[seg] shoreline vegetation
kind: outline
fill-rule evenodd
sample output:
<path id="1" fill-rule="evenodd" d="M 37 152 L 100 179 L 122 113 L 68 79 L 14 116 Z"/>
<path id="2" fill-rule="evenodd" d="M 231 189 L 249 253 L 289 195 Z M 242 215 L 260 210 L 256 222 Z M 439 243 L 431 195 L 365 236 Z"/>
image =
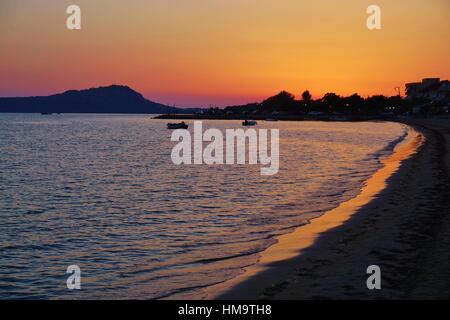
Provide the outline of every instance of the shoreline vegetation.
<path id="1" fill-rule="evenodd" d="M 303 120 L 312 121 L 356 121 L 379 120 L 391 120 L 415 117 L 438 116 L 444 116 L 449 114 L 450 96 L 450 90 L 446 91 L 447 81 L 443 81 L 443 91 L 435 91 L 434 86 L 427 86 L 419 93 L 407 88 L 407 97 L 403 98 L 400 94 L 389 97 L 378 95 L 371 96 L 364 98 L 356 93 L 350 96 L 341 96 L 334 93 L 327 93 L 321 98 L 314 100 L 309 91 L 302 92 L 301 99 L 297 99 L 294 95 L 286 91 L 282 91 L 276 95 L 270 97 L 259 103 L 252 103 L 244 105 L 221 108 L 211 108 L 202 110 L 193 114 L 181 115 L 173 113 L 165 114 L 155 117 L 159 119 L 237 120 L 289 120 L 299 121 Z"/>
<path id="2" fill-rule="evenodd" d="M 235 278 L 218 285 L 208 288 L 193 298 L 214 299 L 273 299 L 277 300 L 322 299 L 439 299 L 450 298 L 450 204 L 450 153 L 450 124 L 448 119 L 423 119 L 404 122 L 411 128 L 405 141 L 399 144 L 392 155 L 384 161 L 384 166 L 372 176 L 357 197 L 313 220 L 309 224 L 298 228 L 292 233 L 278 237 L 278 243 L 263 252 L 258 263 L 247 268 L 246 272 Z M 381 266 L 382 290 L 369 291 L 366 286 L 366 268 L 371 265 Z"/>

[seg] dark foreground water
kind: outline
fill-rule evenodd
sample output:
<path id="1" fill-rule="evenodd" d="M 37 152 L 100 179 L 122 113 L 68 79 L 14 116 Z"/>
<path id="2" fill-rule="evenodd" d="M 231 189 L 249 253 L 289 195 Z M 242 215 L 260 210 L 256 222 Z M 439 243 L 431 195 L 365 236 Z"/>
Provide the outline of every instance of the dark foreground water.
<path id="1" fill-rule="evenodd" d="M 34 115 L 0 114 L 0 299 L 51 299 L 66 298 L 73 299 L 157 298 L 217 283 L 236 276 L 244 266 L 255 263 L 259 252 L 274 243 L 273 236 L 285 233 L 356 195 L 363 183 L 380 165 L 380 157 L 386 156 L 405 133 L 403 126 L 392 123 L 347 123 L 291 122 L 261 123 L 260 128 L 280 128 L 280 173 L 275 176 L 261 177 L 259 166 L 174 166 L 170 157 L 173 145 L 165 121 L 153 120 L 148 116 L 96 115 Z M 66 288 L 66 270 L 69 265 L 79 265 L 82 275 L 82 290 L 71 291 Z M 204 128 L 241 128 L 240 121 L 203 121 Z"/>

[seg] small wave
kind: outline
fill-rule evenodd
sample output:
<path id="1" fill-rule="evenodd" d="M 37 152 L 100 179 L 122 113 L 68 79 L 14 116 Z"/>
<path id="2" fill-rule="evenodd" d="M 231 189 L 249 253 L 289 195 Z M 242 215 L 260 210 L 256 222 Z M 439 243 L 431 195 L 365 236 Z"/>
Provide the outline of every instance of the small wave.
<path id="1" fill-rule="evenodd" d="M 409 133 L 409 129 L 405 126 L 403 126 L 403 131 L 402 135 L 401 135 L 388 143 L 387 144 L 386 146 L 371 154 L 367 159 L 376 159 L 379 163 L 384 158 L 390 155 L 394 150 L 396 146 L 404 140 L 405 140 Z"/>

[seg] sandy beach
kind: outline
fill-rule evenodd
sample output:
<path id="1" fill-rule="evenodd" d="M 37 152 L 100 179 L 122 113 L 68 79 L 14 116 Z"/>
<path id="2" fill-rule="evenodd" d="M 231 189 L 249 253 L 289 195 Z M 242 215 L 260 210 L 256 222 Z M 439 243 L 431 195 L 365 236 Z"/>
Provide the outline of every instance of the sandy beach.
<path id="1" fill-rule="evenodd" d="M 385 163 L 384 167 L 371 178 L 359 196 L 317 219 L 312 220 L 310 224 L 297 229 L 294 233 L 280 237 L 277 244 L 266 250 L 257 265 L 251 267 L 240 277 L 215 287 L 214 294 L 208 294 L 203 298 L 236 299 L 441 299 L 450 298 L 450 204 L 449 175 L 450 157 L 448 153 L 450 140 L 450 124 L 448 119 L 434 120 L 415 120 L 407 123 L 417 132 L 409 135 L 410 141 L 403 143 Z M 367 277 L 366 270 L 369 265 L 377 265 L 381 268 L 382 290 L 368 291 L 366 284 Z"/>

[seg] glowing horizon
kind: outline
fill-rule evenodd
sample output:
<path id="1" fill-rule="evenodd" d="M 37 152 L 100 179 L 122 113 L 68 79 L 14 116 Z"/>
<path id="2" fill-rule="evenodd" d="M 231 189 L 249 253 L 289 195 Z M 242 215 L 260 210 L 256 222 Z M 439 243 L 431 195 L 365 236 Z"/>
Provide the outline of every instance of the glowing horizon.
<path id="1" fill-rule="evenodd" d="M 363 96 L 378 94 L 393 95 L 396 87 L 428 77 L 450 78 L 450 42 L 447 37 L 450 26 L 450 3 L 446 0 L 377 1 L 349 0 L 344 4 L 331 0 L 306 1 L 292 0 L 232 0 L 212 2 L 205 0 L 187 0 L 180 2 L 174 0 L 132 1 L 98 1 L 4 0 L 0 5 L 0 96 L 28 96 L 54 94 L 71 89 L 81 89 L 116 84 L 128 85 L 151 100 L 171 105 L 199 107 L 231 105 L 259 101 L 284 89 L 298 96 L 307 89 L 317 98 L 328 92 L 346 95 L 357 93 Z M 66 7 L 75 3 L 82 8 L 82 30 L 70 31 L 65 28 Z M 382 7 L 382 30 L 372 32 L 366 28 L 366 9 L 372 3 Z"/>

